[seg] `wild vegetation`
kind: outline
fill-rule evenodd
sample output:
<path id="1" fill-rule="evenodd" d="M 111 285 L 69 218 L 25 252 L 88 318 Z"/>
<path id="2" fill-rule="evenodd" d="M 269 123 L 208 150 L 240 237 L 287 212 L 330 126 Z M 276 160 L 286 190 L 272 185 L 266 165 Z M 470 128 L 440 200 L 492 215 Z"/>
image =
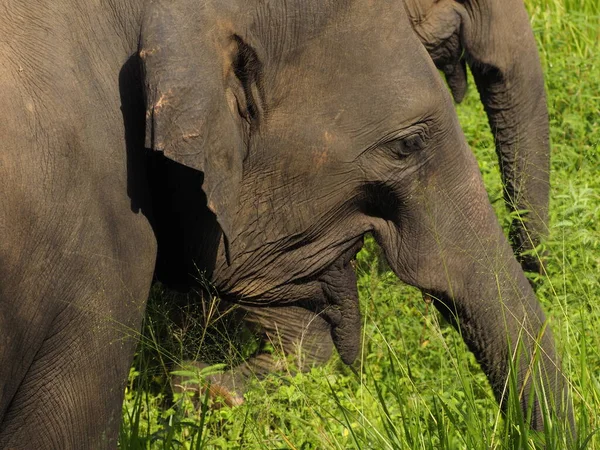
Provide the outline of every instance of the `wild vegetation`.
<path id="1" fill-rule="evenodd" d="M 178 369 L 178 362 L 199 356 L 228 364 L 252 351 L 252 338 L 232 319 L 219 317 L 211 301 L 200 304 L 174 297 L 158 287 L 153 290 L 140 344 L 126 391 L 119 446 L 125 449 L 274 448 L 309 449 L 389 448 L 434 449 L 534 448 L 544 441 L 547 448 L 566 448 L 564 424 L 555 422 L 542 437 L 528 431 L 511 400 L 505 420 L 478 365 L 463 344 L 459 334 L 424 302 L 419 291 L 401 284 L 390 271 L 382 270 L 373 241 L 369 241 L 358 258 L 359 287 L 363 317 L 362 348 L 359 360 L 351 369 L 334 357 L 328 365 L 295 376 L 293 368 L 253 383 L 242 406 L 216 408 L 205 393 L 172 394 L 169 384 L 170 373 L 190 379 L 190 387 L 208 373 Z M 537 252 L 544 255 L 546 273 L 532 277 L 556 338 L 573 399 L 578 437 L 577 448 L 600 448 L 600 240 L 600 0 L 526 0 L 545 70 L 550 114 L 552 149 L 550 237 Z M 506 228 L 511 220 L 504 207 L 494 144 L 472 80 L 470 91 L 457 111 L 465 134 L 478 159 L 493 205 Z M 206 370 L 220 370 L 218 365 Z"/>

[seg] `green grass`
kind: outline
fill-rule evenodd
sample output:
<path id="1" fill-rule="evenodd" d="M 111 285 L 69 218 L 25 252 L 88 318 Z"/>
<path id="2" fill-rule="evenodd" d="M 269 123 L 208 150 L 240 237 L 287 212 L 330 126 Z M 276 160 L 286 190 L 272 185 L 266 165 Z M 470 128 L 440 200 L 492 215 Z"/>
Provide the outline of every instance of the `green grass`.
<path id="1" fill-rule="evenodd" d="M 484 375 L 456 332 L 425 305 L 418 290 L 400 284 L 392 274 L 378 270 L 377 254 L 370 242 L 358 257 L 359 288 L 364 319 L 362 354 L 354 372 L 335 358 L 326 366 L 296 376 L 274 374 L 252 386 L 242 407 L 212 409 L 208 397 L 177 394 L 172 397 L 168 388 L 168 374 L 181 359 L 218 354 L 227 361 L 241 356 L 235 350 L 250 340 L 243 329 L 234 330 L 226 317 L 217 320 L 209 307 L 189 307 L 156 289 L 152 298 L 144 334 L 126 393 L 120 442 L 121 448 L 134 449 L 224 448 L 291 449 L 405 448 L 410 449 L 531 448 L 538 437 L 519 427 L 519 416 L 512 410 L 509 420 L 503 420 Z M 600 449 L 600 327 L 600 1 L 596 0 L 527 0 L 545 71 L 550 112 L 552 148 L 551 236 L 545 245 L 548 251 L 547 274 L 539 279 L 538 297 L 549 317 L 570 380 L 580 447 Z M 493 144 L 473 83 L 458 113 L 468 141 L 476 153 L 492 201 L 503 225 L 510 221 L 502 203 L 500 181 Z M 176 302 L 185 313 L 186 321 L 175 328 L 164 315 Z M 546 438 L 547 448 L 564 448 L 559 424 Z M 206 335 L 203 321 L 211 317 L 212 331 Z"/>

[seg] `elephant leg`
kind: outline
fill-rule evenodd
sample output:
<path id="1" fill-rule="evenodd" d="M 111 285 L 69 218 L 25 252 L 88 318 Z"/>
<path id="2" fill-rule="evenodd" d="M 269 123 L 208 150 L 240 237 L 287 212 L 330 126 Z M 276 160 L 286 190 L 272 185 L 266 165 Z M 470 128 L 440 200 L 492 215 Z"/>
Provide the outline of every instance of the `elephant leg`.
<path id="1" fill-rule="evenodd" d="M 125 379 L 135 347 L 135 332 L 110 321 L 117 319 L 104 319 L 105 323 L 101 325 L 90 317 L 79 317 L 74 311 L 71 318 L 59 320 L 59 325 L 50 329 L 50 335 L 43 343 L 12 400 L 4 419 L 0 433 L 0 448 L 115 448 L 115 440 L 121 420 L 121 408 Z"/>
<path id="2" fill-rule="evenodd" d="M 92 232 L 86 230 L 77 235 L 78 242 L 67 241 L 77 249 L 69 249 L 65 244 L 43 239 L 21 243 L 31 252 L 25 252 L 26 257 L 10 261 L 6 281 L 0 289 L 0 325 L 12 324 L 2 329 L 1 346 L 0 391 L 3 409 L 0 413 L 0 448 L 23 449 L 89 449 L 115 448 L 120 424 L 124 387 L 137 339 L 153 271 L 155 246 L 152 231 L 143 217 L 137 216 L 123 223 L 95 227 Z"/>

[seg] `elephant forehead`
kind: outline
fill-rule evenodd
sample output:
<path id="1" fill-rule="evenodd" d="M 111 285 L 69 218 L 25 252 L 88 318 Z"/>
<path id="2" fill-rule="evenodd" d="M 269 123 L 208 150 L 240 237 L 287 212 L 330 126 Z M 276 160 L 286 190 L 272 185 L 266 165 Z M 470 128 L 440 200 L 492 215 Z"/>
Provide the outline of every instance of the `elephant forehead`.
<path id="1" fill-rule="evenodd" d="M 379 38 L 388 33 L 402 33 L 401 29 L 408 21 L 403 2 L 381 2 L 369 0 L 289 0 L 285 2 L 258 0 L 250 14 L 251 18 L 246 22 L 250 33 L 260 39 L 265 54 L 277 58 L 286 58 L 317 42 L 327 41 L 336 35 L 344 33 L 356 36 L 355 41 L 363 41 L 370 35 Z"/>
<path id="2" fill-rule="evenodd" d="M 444 92 L 437 88 L 429 89 L 417 80 L 413 83 L 413 74 L 395 83 L 381 78 L 380 72 L 370 76 L 333 80 L 324 85 L 317 80 L 306 77 L 300 82 L 290 85 L 287 96 L 271 109 L 261 131 L 261 151 L 270 155 L 272 160 L 287 164 L 294 160 L 296 169 L 305 168 L 310 174 L 343 163 L 351 163 L 365 150 L 378 142 L 384 137 L 444 112 Z M 287 155 L 284 161 L 276 157 L 283 152 Z"/>
<path id="3" fill-rule="evenodd" d="M 266 122 L 268 132 L 287 137 L 305 147 L 308 140 L 314 140 L 313 150 L 320 149 L 322 153 L 341 145 L 347 152 L 349 139 L 359 151 L 371 145 L 384 135 L 402 128 L 432 113 L 441 103 L 445 91 L 440 79 L 424 49 L 414 36 L 407 37 L 397 36 L 391 42 L 383 43 L 370 37 L 359 40 L 348 30 L 336 30 L 334 35 L 327 35 L 322 40 L 310 42 L 284 64 L 277 67 L 277 75 L 274 82 L 265 86 L 268 115 Z M 308 128 L 312 131 L 306 136 Z"/>

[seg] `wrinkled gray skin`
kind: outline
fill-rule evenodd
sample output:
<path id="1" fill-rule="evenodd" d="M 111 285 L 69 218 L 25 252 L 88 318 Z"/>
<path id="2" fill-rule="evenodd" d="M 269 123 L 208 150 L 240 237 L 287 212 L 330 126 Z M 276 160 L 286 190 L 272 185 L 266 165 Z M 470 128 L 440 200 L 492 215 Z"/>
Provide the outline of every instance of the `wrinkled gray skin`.
<path id="1" fill-rule="evenodd" d="M 499 1 L 495 0 L 457 2 L 452 0 L 404 0 L 413 27 L 438 69 L 443 71 L 455 101 L 461 102 L 467 89 L 466 62 L 471 67 L 496 140 L 507 202 L 510 209 L 529 210 L 522 220 L 514 220 L 510 233 L 514 249 L 524 269 L 540 273 L 541 269 L 538 256 L 520 254 L 536 246 L 547 231 L 546 227 L 549 186 L 549 156 L 548 123 L 543 76 L 534 38 L 522 0 Z M 314 364 L 326 361 L 333 348 L 326 321 L 301 309 L 293 307 L 285 311 L 280 308 L 249 309 L 245 319 L 256 325 L 257 332 L 266 340 L 278 343 L 282 352 L 299 356 L 298 367 L 306 369 Z M 245 380 L 249 374 L 264 375 L 277 366 L 279 359 L 260 352 L 232 373 L 213 378 L 215 382 L 226 385 L 233 391 L 242 392 Z M 299 354 L 300 343 L 303 349 Z"/>
<path id="2" fill-rule="evenodd" d="M 540 333 L 540 382 L 560 410 L 565 386 L 551 335 L 539 305 L 493 214 L 475 161 L 460 130 L 451 102 L 433 64 L 411 29 L 404 7 L 363 0 L 331 1 L 214 1 L 182 0 L 73 2 L 54 0 L 19 3 L 13 0 L 3 4 L 0 32 L 0 101 L 3 107 L 0 135 L 1 238 L 0 243 L 0 448 L 99 448 L 116 446 L 124 387 L 153 274 L 176 283 L 179 269 L 194 265 L 206 271 L 224 297 L 250 306 L 298 305 L 319 314 L 328 324 L 334 344 L 345 363 L 353 362 L 359 349 L 360 317 L 351 260 L 366 233 L 372 232 L 398 278 L 437 296 L 436 307 L 459 318 L 462 334 L 480 362 L 499 400 L 503 398 L 509 356 L 520 334 L 526 347 L 519 361 L 518 381 L 525 407 L 532 382 L 527 370 Z M 535 401 L 531 427 L 544 428 L 538 405 Z"/>
<path id="3" fill-rule="evenodd" d="M 527 211 L 513 221 L 509 236 L 524 270 L 542 273 L 539 256 L 522 254 L 538 245 L 547 233 L 549 193 L 550 156 L 548 115 L 542 69 L 535 41 L 523 0 L 404 0 L 414 29 L 438 68 L 443 71 L 455 101 L 460 103 L 466 91 L 466 62 L 470 66 L 495 139 L 505 193 L 505 201 L 511 211 Z"/>

